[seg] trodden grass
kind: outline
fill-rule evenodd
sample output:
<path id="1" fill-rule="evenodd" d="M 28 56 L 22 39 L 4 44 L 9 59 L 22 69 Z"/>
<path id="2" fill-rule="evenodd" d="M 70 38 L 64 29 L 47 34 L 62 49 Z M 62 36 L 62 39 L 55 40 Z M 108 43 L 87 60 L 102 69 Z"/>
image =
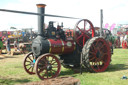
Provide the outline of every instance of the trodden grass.
<path id="1" fill-rule="evenodd" d="M 114 55 L 112 55 L 112 59 L 111 63 L 105 72 L 97 73 L 95 73 L 83 72 L 82 76 L 80 73 L 74 74 L 74 72 L 72 70 L 68 69 L 62 67 L 61 71 L 60 76 L 71 76 L 79 79 L 81 84 L 82 85 L 128 85 L 128 80 L 123 80 L 121 79 L 123 75 L 127 76 L 128 78 L 128 49 L 123 49 L 119 48 L 121 49 L 114 49 Z M 30 75 L 25 72 L 23 68 L 23 63 L 24 55 L 16 55 L 12 56 L 4 56 L 6 57 L 0 56 L 0 85 L 12 85 L 25 83 L 35 81 L 42 81 L 35 75 Z"/>

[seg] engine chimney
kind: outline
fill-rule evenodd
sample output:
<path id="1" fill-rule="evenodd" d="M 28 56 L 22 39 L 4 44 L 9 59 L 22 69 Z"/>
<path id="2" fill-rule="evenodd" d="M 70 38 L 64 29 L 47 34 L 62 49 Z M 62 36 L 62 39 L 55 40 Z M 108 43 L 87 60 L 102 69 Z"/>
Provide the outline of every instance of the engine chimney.
<path id="1" fill-rule="evenodd" d="M 44 23 L 44 16 L 38 16 L 38 35 L 43 36 L 44 36 L 44 26 L 45 28 Z M 47 5 L 43 4 L 37 4 L 38 12 L 38 13 L 43 14 L 45 13 L 45 6 Z"/>

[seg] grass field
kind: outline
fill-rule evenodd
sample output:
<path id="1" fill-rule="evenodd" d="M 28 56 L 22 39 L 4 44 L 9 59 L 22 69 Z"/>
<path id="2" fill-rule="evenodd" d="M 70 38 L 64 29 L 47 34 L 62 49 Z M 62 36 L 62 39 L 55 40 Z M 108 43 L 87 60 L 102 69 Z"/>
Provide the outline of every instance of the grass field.
<path id="1" fill-rule="evenodd" d="M 108 68 L 105 72 L 97 73 L 95 73 L 83 72 L 82 76 L 80 73 L 74 74 L 74 72 L 73 71 L 69 69 L 63 68 L 61 70 L 60 76 L 72 76 L 76 78 L 80 79 L 81 85 L 128 85 L 128 80 L 123 80 L 121 79 L 123 75 L 126 75 L 128 78 L 128 49 L 114 49 L 114 55 L 112 55 L 112 61 Z M 15 55 L 13 56 L 6 56 L 4 57 L 0 56 L 0 85 L 12 85 L 25 83 L 35 81 L 42 81 L 35 75 L 30 75 L 25 72 L 23 68 L 23 63 L 24 55 Z"/>

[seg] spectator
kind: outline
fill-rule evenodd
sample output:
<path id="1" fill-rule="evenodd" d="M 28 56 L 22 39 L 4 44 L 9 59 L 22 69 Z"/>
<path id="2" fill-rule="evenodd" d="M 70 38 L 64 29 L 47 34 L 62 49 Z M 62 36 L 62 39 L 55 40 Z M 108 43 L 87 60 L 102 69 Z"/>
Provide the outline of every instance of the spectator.
<path id="1" fill-rule="evenodd" d="M 120 39 L 121 45 L 124 39 L 123 33 L 120 37 Z"/>
<path id="2" fill-rule="evenodd" d="M 0 37 L 0 55 L 2 53 L 3 43 L 2 44 L 2 39 Z"/>
<path id="3" fill-rule="evenodd" d="M 20 52 L 24 54 L 25 54 L 26 46 L 22 43 L 19 44 Z"/>
<path id="4" fill-rule="evenodd" d="M 11 52 L 10 44 L 10 40 L 11 39 L 7 38 L 6 42 L 5 42 L 7 51 L 7 55 L 8 53 L 10 56 Z"/>
<path id="5" fill-rule="evenodd" d="M 17 38 L 14 42 L 14 47 L 15 51 L 19 51 L 19 46 Z"/>

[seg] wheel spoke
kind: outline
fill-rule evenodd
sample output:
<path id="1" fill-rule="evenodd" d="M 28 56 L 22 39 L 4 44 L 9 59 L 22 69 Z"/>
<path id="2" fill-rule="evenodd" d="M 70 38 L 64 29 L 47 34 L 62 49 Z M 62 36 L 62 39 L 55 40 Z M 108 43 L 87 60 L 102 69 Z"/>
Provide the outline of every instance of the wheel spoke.
<path id="1" fill-rule="evenodd" d="M 94 49 L 95 54 L 97 50 L 94 44 L 92 44 L 93 49 L 94 47 Z"/>
<path id="2" fill-rule="evenodd" d="M 44 69 L 40 69 L 39 72 L 40 74 L 43 70 L 44 72 Z"/>
<path id="3" fill-rule="evenodd" d="M 40 77 L 44 78 L 44 77 L 46 73 L 46 72 Z"/>
<path id="4" fill-rule="evenodd" d="M 46 64 L 47 62 L 48 61 L 46 57 L 43 57 L 45 58 L 41 60 L 44 61 Z"/>
<path id="5" fill-rule="evenodd" d="M 27 66 L 32 65 L 30 64 L 26 64 L 28 65 L 24 65 Z"/>
<path id="6" fill-rule="evenodd" d="M 82 33 L 77 39 L 77 42 L 83 35 Z"/>
<path id="7" fill-rule="evenodd" d="M 53 65 L 57 62 L 56 61 L 52 63 L 50 64 Z"/>
<path id="8" fill-rule="evenodd" d="M 45 70 L 46 68 L 46 66 L 45 66 L 41 68 L 40 69 L 39 73 Z"/>
<path id="9" fill-rule="evenodd" d="M 33 67 L 30 66 L 28 70 L 29 70 Z"/>
<path id="10" fill-rule="evenodd" d="M 95 59 L 95 57 L 90 58 L 92 59 L 88 59 L 91 61 Z"/>
<path id="11" fill-rule="evenodd" d="M 101 57 L 101 59 L 103 59 L 105 55 L 109 55 L 107 53 L 103 53 Z"/>
<path id="12" fill-rule="evenodd" d="M 52 71 L 57 72 L 55 70 L 51 69 Z"/>
<path id="13" fill-rule="evenodd" d="M 52 68 L 58 68 L 58 66 L 52 66 Z"/>
<path id="14" fill-rule="evenodd" d="M 26 59 L 26 62 L 30 62 L 31 64 L 31 61 L 27 61 Z"/>
<path id="15" fill-rule="evenodd" d="M 85 36 L 83 36 L 83 47 L 85 43 Z"/>
<path id="16" fill-rule="evenodd" d="M 28 58 L 32 61 L 33 61 L 29 56 Z"/>
<path id="17" fill-rule="evenodd" d="M 35 71 L 34 70 L 34 67 L 33 66 L 31 72 Z"/>
<path id="18" fill-rule="evenodd" d="M 48 70 L 46 68 L 46 74 L 48 79 Z"/>
<path id="19" fill-rule="evenodd" d="M 53 56 L 51 62 L 52 64 L 53 61 Z"/>
<path id="20" fill-rule="evenodd" d="M 46 57 L 40 60 L 41 65 L 42 63 L 43 62 L 45 62 L 43 64 L 47 64 L 46 65 L 48 64 L 47 58 L 46 60 Z"/>
<path id="21" fill-rule="evenodd" d="M 95 56 L 96 56 L 96 53 L 95 52 L 91 52 L 90 50 L 89 54 L 90 53 Z"/>
<path id="22" fill-rule="evenodd" d="M 105 45 L 106 44 L 102 45 L 100 48 L 99 46 L 100 51 Z"/>
<path id="23" fill-rule="evenodd" d="M 90 47 L 91 51 L 89 52 L 94 53 L 95 53 L 94 47 L 92 43 L 92 46 Z"/>
<path id="24" fill-rule="evenodd" d="M 98 66 L 98 63 L 101 61 L 98 59 L 96 60 L 97 62 L 96 66 L 97 64 L 98 69 L 101 69 L 99 67 L 100 63 Z"/>
<path id="25" fill-rule="evenodd" d="M 49 56 L 48 57 L 47 55 L 46 60 L 49 61 Z"/>
<path id="26" fill-rule="evenodd" d="M 98 46 L 99 42 L 99 40 L 97 40 L 95 46 Z"/>
<path id="27" fill-rule="evenodd" d="M 89 39 L 90 37 L 89 36 L 85 34 L 86 38 Z"/>
<path id="28" fill-rule="evenodd" d="M 53 76 L 52 70 L 51 69 L 50 71 L 52 78 Z"/>
<path id="29" fill-rule="evenodd" d="M 81 32 L 82 33 L 84 32 L 77 26 L 77 27 Z"/>
<path id="30" fill-rule="evenodd" d="M 85 29 L 86 26 L 86 21 L 84 19 L 84 33 L 86 30 L 85 31 L 86 27 Z"/>

